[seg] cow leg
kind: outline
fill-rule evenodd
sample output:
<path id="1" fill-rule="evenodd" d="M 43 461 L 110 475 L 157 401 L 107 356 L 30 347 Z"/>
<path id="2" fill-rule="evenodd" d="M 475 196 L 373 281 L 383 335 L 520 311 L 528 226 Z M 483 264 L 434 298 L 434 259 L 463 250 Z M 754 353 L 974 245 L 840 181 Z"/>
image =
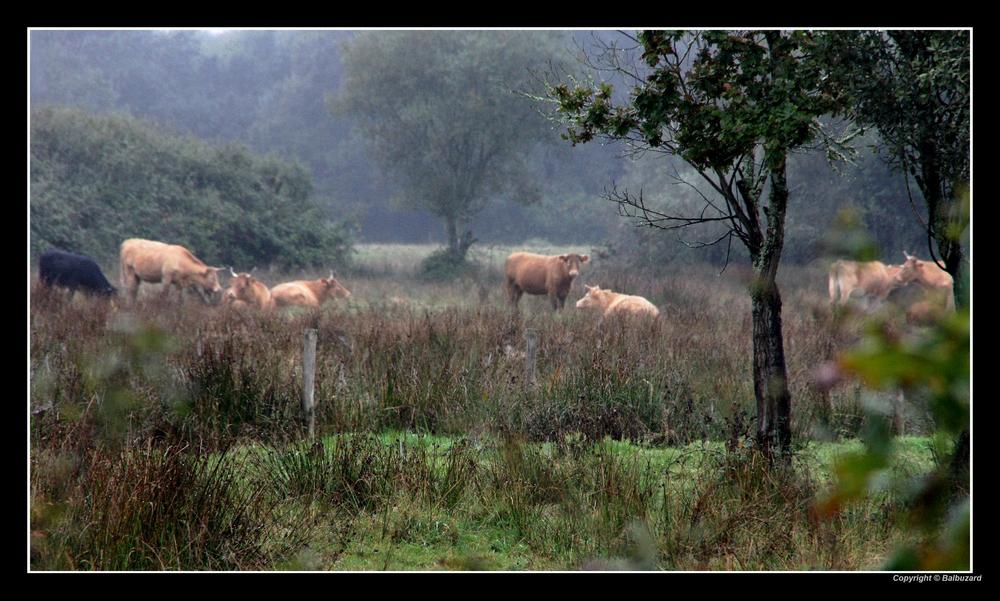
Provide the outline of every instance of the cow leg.
<path id="1" fill-rule="evenodd" d="M 136 273 L 129 268 L 123 261 L 121 269 L 120 279 L 123 293 L 130 302 L 131 305 L 135 305 L 137 298 L 139 285 L 141 284 L 141 280 Z"/>
<path id="2" fill-rule="evenodd" d="M 516 306 L 518 303 L 520 297 L 519 290 L 516 284 L 512 279 L 508 278 L 505 283 L 506 293 L 509 301 L 512 305 Z"/>
<path id="3" fill-rule="evenodd" d="M 171 302 L 171 296 L 174 289 L 176 288 L 179 294 L 181 303 L 183 302 L 183 290 L 178 283 L 168 275 L 164 275 L 161 281 L 162 288 L 160 296 L 161 300 Z"/>
<path id="4" fill-rule="evenodd" d="M 508 280 L 507 287 L 508 298 L 512 306 L 516 307 L 519 303 L 520 298 L 523 294 L 523 289 L 516 285 L 517 284 L 510 280 Z"/>
<path id="5" fill-rule="evenodd" d="M 554 294 L 549 294 L 550 302 L 554 311 L 557 311 L 559 308 L 559 299 L 558 295 Z"/>

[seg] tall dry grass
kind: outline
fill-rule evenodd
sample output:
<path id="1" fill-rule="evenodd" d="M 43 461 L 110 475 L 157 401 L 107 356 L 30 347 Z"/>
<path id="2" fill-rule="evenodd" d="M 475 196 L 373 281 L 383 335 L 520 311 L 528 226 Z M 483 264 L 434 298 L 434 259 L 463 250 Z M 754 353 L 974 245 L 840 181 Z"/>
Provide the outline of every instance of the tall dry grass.
<path id="1" fill-rule="evenodd" d="M 745 274 L 704 271 L 673 279 L 643 278 L 633 273 L 592 271 L 580 278 L 645 296 L 663 309 L 657 320 L 601 320 L 575 307 L 556 313 L 525 301 L 515 312 L 497 293 L 482 300 L 457 282 L 447 291 L 463 301 L 439 308 L 432 304 L 442 286 L 409 281 L 410 294 L 395 301 L 356 292 L 357 302 L 336 304 L 317 311 L 254 312 L 204 306 L 192 300 L 182 305 L 161 303 L 154 295 L 136 307 L 116 310 L 91 300 L 66 301 L 36 286 L 32 296 L 31 355 L 33 405 L 71 413 L 107 396 L 109 386 L 128 390 L 128 400 L 147 415 L 162 412 L 173 426 L 225 438 L 253 431 L 283 431 L 296 422 L 301 383 L 301 340 L 306 327 L 318 330 L 316 392 L 318 423 L 329 431 L 412 429 L 440 433 L 487 431 L 524 434 L 533 440 L 554 440 L 569 432 L 667 444 L 732 437 L 727 428 L 746 428 L 754 413 L 750 368 L 751 338 Z M 857 339 L 861 324 L 847 324 L 830 313 L 814 286 L 798 287 L 795 283 L 818 279 L 814 269 L 788 276 L 783 313 L 794 431 L 798 437 L 856 435 L 865 399 L 853 384 L 826 391 L 814 385 L 814 370 Z M 528 329 L 537 332 L 539 343 L 534 382 L 527 382 L 524 356 Z M 910 416 L 909 432 L 925 430 L 929 425 L 916 414 Z M 358 279 L 347 284 L 359 291 L 378 284 Z M 130 428 L 150 427 L 145 419 L 133 419 Z"/>

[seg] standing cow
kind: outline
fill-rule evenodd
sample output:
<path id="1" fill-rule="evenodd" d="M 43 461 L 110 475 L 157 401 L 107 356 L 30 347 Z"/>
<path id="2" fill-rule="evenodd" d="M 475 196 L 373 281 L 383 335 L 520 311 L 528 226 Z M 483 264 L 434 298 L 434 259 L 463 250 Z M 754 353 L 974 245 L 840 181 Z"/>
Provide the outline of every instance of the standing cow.
<path id="1" fill-rule="evenodd" d="M 85 256 L 57 250 L 50 250 L 41 255 L 39 263 L 39 275 L 41 282 L 48 286 L 61 286 L 69 289 L 71 299 L 77 290 L 108 297 L 114 296 L 117 292 L 116 288 L 110 284 L 94 260 Z"/>
<path id="2" fill-rule="evenodd" d="M 218 297 L 222 290 L 217 273 L 225 268 L 208 266 L 196 257 L 186 247 L 141 239 L 127 239 L 121 245 L 120 254 L 122 287 L 127 290 L 132 304 L 136 301 L 140 282 L 161 283 L 163 287 L 161 297 L 167 298 L 174 287 L 183 295 L 183 289 L 193 289 L 206 304 L 212 304 L 212 299 Z"/>
<path id="3" fill-rule="evenodd" d="M 292 306 L 301 306 L 319 308 L 325 301 L 340 298 L 349 298 L 352 293 L 334 278 L 331 270 L 330 277 L 316 280 L 293 281 L 276 285 L 270 291 L 275 307 Z"/>
<path id="4" fill-rule="evenodd" d="M 523 252 L 519 252 L 509 255 L 505 266 L 507 295 L 513 306 L 517 305 L 523 293 L 534 295 L 548 295 L 553 311 L 563 307 L 570 290 L 573 280 L 579 273 L 581 264 L 589 262 L 589 255 L 568 254 L 549 256 Z"/>
<path id="5" fill-rule="evenodd" d="M 844 260 L 838 260 L 832 264 L 829 271 L 828 286 L 831 305 L 846 305 L 851 297 L 852 293 L 865 297 L 869 307 L 882 302 L 897 284 L 895 279 L 901 268 L 897 266 L 887 265 L 879 261 L 859 262 Z"/>

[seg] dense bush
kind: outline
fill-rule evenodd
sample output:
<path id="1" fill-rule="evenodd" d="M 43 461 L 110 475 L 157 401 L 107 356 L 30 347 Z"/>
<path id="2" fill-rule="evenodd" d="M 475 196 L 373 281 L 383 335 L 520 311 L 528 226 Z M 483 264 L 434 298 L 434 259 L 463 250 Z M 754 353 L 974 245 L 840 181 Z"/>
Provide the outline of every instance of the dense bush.
<path id="1" fill-rule="evenodd" d="M 275 265 L 290 268 L 313 266 L 324 268 L 345 265 L 352 246 L 346 224 L 329 224 L 313 196 L 310 176 L 299 166 L 255 155 L 240 145 L 210 146 L 195 139 L 171 134 L 140 120 L 125 115 L 96 115 L 81 110 L 49 108 L 31 112 L 31 249 L 33 256 L 51 247 L 91 255 L 105 263 L 114 263 L 122 239 L 140 237 L 185 245 L 206 262 L 249 270 L 253 266 Z"/>

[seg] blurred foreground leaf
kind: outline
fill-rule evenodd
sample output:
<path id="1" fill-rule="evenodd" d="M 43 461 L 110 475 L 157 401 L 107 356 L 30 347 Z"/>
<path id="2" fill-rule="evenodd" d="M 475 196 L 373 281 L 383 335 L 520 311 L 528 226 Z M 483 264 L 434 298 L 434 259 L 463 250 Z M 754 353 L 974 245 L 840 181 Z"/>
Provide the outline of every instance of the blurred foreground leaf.
<path id="1" fill-rule="evenodd" d="M 892 462 L 894 445 L 886 416 L 870 408 L 866 412 L 866 426 L 863 433 L 864 450 L 843 456 L 835 465 L 836 483 L 828 494 L 817 503 L 816 510 L 821 517 L 831 517 L 851 502 L 884 490 L 902 495 L 908 507 L 908 520 L 920 537 L 918 541 L 897 549 L 884 566 L 888 570 L 956 570 L 969 568 L 969 501 L 967 495 L 956 495 L 947 464 L 942 461 L 933 472 L 917 479 L 893 477 L 888 469 Z M 904 337 L 896 335 L 882 323 L 872 322 L 859 346 L 839 357 L 838 365 L 843 372 L 858 377 L 866 386 L 876 389 L 898 388 L 908 393 L 926 392 L 930 394 L 929 407 L 940 434 L 953 438 L 969 428 L 970 376 L 970 323 L 968 311 L 963 310 L 946 318 L 928 330 Z M 954 452 L 961 452 L 956 443 Z"/>

